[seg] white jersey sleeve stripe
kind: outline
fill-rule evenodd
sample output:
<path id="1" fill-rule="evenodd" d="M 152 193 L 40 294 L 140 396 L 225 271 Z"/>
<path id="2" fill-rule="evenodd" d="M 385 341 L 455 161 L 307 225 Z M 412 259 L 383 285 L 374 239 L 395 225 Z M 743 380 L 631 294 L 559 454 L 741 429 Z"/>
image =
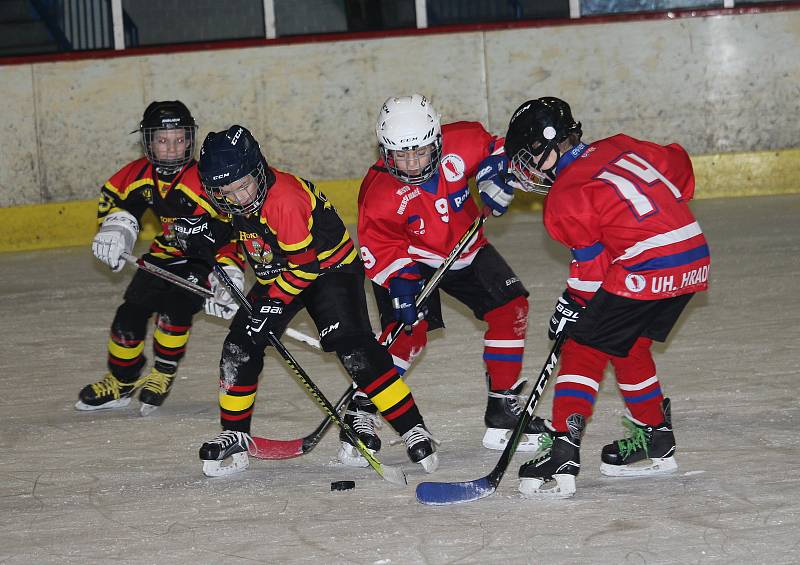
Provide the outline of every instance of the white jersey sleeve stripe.
<path id="1" fill-rule="evenodd" d="M 372 280 L 376 283 L 382 285 L 393 274 L 414 261 L 411 258 L 405 257 L 404 258 L 398 259 L 393 262 L 383 270 L 376 274 Z"/>
<path id="2" fill-rule="evenodd" d="M 602 286 L 602 281 L 583 281 L 573 277 L 567 278 L 567 286 L 576 290 L 587 292 L 595 292 Z"/>

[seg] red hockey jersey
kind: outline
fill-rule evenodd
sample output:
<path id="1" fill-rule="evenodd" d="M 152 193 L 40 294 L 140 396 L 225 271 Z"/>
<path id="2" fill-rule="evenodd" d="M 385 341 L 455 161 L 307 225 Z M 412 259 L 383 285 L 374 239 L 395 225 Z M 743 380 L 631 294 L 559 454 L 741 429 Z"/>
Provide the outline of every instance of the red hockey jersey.
<path id="1" fill-rule="evenodd" d="M 544 224 L 551 237 L 572 249 L 573 259 L 567 284 L 569 292 L 589 300 L 600 286 L 608 292 L 633 299 L 654 300 L 705 290 L 708 283 L 710 255 L 706 239 L 687 203 L 694 195 L 695 182 L 691 162 L 685 150 L 677 144 L 663 146 L 620 134 L 588 145 L 581 144 L 562 157 L 558 164 L 558 176 L 544 203 Z"/>
<path id="2" fill-rule="evenodd" d="M 489 155 L 503 151 L 503 139 L 489 134 L 478 122 L 458 122 L 442 126 L 442 155 L 437 172 L 427 181 L 419 185 L 410 185 L 397 179 L 389 173 L 381 159 L 371 167 L 361 184 L 358 202 L 358 238 L 362 257 L 368 277 L 377 283 L 388 287 L 388 280 L 396 276 L 413 276 L 415 261 L 437 268 L 454 247 L 480 212 L 469 191 L 468 180 L 476 175 L 481 161 Z M 455 271 L 469 265 L 479 249 L 488 243 L 481 230 L 452 267 Z"/>

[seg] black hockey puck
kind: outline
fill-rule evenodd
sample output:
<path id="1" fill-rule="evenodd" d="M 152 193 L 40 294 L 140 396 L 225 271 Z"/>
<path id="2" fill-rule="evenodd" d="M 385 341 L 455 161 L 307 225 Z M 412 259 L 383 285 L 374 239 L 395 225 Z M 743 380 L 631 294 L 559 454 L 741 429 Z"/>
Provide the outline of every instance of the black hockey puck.
<path id="1" fill-rule="evenodd" d="M 331 491 L 341 491 L 353 489 L 355 488 L 355 481 L 349 480 L 343 480 L 341 481 L 337 481 L 331 482 L 331 486 L 330 484 Z"/>

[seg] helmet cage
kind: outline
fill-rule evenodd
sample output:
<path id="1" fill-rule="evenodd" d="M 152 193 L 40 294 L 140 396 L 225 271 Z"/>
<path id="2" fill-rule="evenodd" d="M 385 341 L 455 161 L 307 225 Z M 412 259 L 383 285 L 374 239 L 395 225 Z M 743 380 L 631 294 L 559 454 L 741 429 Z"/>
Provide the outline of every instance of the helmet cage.
<path id="1" fill-rule="evenodd" d="M 156 127 L 140 127 L 141 141 L 146 158 L 158 169 L 167 174 L 174 174 L 192 160 L 194 151 L 194 144 L 196 136 L 197 126 L 189 126 L 167 127 L 162 126 Z M 162 159 L 158 158 L 152 144 L 159 131 L 173 131 L 178 129 L 183 130 L 184 140 L 184 150 L 182 154 L 173 159 Z"/>
<path id="2" fill-rule="evenodd" d="M 413 152 L 425 147 L 431 147 L 429 154 L 429 161 L 427 165 L 418 170 L 417 174 L 412 174 L 407 171 L 400 168 L 394 152 L 399 149 L 393 149 L 387 148 L 382 142 L 379 146 L 380 152 L 387 170 L 396 178 L 404 182 L 411 184 L 420 184 L 430 179 L 436 171 L 440 162 L 442 145 L 441 142 L 441 134 L 438 134 L 432 143 L 426 145 L 404 148 L 398 150 L 404 151 Z M 421 158 L 415 157 L 406 161 L 413 163 L 416 158 L 417 163 Z"/>
<path id="3" fill-rule="evenodd" d="M 546 195 L 556 178 L 557 165 L 562 155 L 559 145 L 574 134 L 581 136 L 581 123 L 574 120 L 568 104 L 562 100 L 552 97 L 544 97 L 526 102 L 516 110 L 511 119 L 505 142 L 506 151 L 510 154 L 510 171 L 525 191 Z M 552 164 L 547 168 L 542 168 L 552 159 Z M 555 159 L 550 158 L 555 152 Z"/>
<path id="4" fill-rule="evenodd" d="M 256 167 L 233 181 L 226 180 L 225 184 L 211 184 L 203 182 L 204 187 L 218 209 L 225 213 L 235 215 L 245 215 L 255 212 L 261 208 L 265 199 L 268 190 L 267 173 L 267 168 L 264 161 L 260 160 Z M 256 191 L 251 200 L 245 203 L 241 203 L 243 199 L 237 195 L 249 196 L 245 189 L 253 180 L 256 184 Z M 230 185 L 234 188 L 223 190 Z"/>
<path id="5" fill-rule="evenodd" d="M 547 194 L 555 179 L 555 169 L 560 155 L 556 144 L 549 143 L 530 149 L 525 147 L 518 151 L 510 162 L 510 171 L 519 183 L 522 190 L 526 192 L 531 192 L 543 195 Z M 545 163 L 554 150 L 557 156 L 553 166 L 545 170 L 541 169 L 538 163 Z"/>
<path id="6" fill-rule="evenodd" d="M 197 127 L 197 125 L 188 108 L 179 100 L 172 101 L 155 101 L 149 104 L 145 110 L 139 126 L 141 141 L 146 158 L 161 172 L 168 174 L 174 174 L 193 159 Z M 153 147 L 153 142 L 157 140 L 158 131 L 169 131 L 182 130 L 184 142 L 183 153 L 169 159 L 159 158 Z"/>

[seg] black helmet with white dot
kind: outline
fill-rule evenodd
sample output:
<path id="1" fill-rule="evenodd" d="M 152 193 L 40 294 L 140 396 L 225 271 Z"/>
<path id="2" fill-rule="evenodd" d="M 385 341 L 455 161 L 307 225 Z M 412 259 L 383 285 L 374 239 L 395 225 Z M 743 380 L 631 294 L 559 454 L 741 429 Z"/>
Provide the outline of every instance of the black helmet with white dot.
<path id="1" fill-rule="evenodd" d="M 516 110 L 511 118 L 505 140 L 505 150 L 510 162 L 512 173 L 525 190 L 546 195 L 555 178 L 555 168 L 558 160 L 561 156 L 559 145 L 572 134 L 581 135 L 581 123 L 574 120 L 569 105 L 562 100 L 554 97 L 544 97 L 527 101 Z M 555 152 L 555 159 L 550 158 L 551 152 Z"/>

